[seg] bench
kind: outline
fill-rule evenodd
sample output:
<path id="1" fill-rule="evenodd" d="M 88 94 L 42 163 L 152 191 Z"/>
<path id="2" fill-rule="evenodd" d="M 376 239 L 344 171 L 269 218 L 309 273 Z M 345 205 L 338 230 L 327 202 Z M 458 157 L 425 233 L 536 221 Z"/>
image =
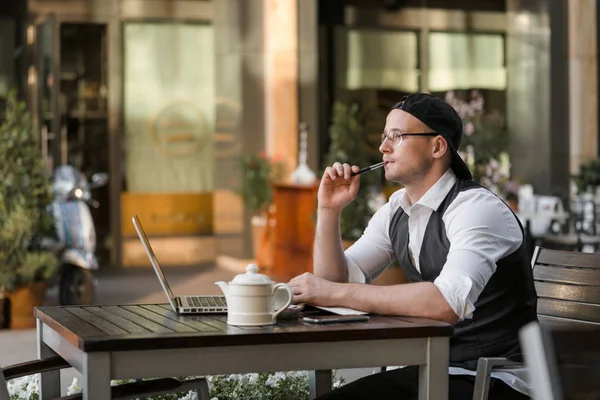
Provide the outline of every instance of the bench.
<path id="1" fill-rule="evenodd" d="M 538 298 L 537 311 L 539 323 L 543 327 L 549 329 L 583 329 L 596 326 L 600 327 L 600 253 L 585 253 L 547 249 L 539 246 L 535 248 L 532 260 L 533 275 Z M 521 364 L 502 358 L 481 358 L 478 362 L 473 400 L 486 400 L 488 395 L 491 371 L 498 368 L 517 366 Z"/>

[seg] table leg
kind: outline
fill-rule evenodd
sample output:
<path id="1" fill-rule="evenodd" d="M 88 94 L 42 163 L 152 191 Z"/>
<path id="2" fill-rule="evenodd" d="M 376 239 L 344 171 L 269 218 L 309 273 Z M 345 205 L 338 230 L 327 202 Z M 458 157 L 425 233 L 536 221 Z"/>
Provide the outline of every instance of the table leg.
<path id="1" fill-rule="evenodd" d="M 111 398 L 111 394 L 110 383 L 111 379 L 110 358 L 110 353 L 101 353 L 86 353 L 82 374 L 83 382 L 83 400 L 105 400 Z"/>
<path id="2" fill-rule="evenodd" d="M 315 371 L 309 371 L 309 396 L 311 400 L 317 397 L 326 393 L 330 392 L 332 388 L 332 370 L 317 370 Z"/>
<path id="3" fill-rule="evenodd" d="M 54 370 L 56 371 L 45 372 L 40 374 L 40 399 L 53 399 L 61 396 L 60 387 L 60 370 Z M 37 340 L 37 353 L 38 359 L 55 356 L 57 355 L 53 350 L 44 343 L 43 336 L 43 324 L 40 320 L 36 320 Z"/>
<path id="4" fill-rule="evenodd" d="M 449 338 L 429 338 L 428 343 L 427 357 L 426 364 L 419 367 L 419 400 L 448 400 L 449 390 L 448 386 L 449 376 L 448 370 L 449 364 Z"/>

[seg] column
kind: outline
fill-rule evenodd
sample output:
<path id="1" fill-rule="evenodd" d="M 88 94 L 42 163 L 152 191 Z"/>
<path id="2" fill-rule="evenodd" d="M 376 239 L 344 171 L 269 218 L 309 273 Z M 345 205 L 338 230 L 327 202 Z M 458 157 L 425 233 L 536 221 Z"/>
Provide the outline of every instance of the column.
<path id="1" fill-rule="evenodd" d="M 566 198 L 569 191 L 569 123 L 570 119 L 569 106 L 570 101 L 569 90 L 567 3 L 548 0 L 508 0 L 507 5 L 508 30 L 507 35 L 507 64 L 508 76 L 507 99 L 507 124 L 511 139 L 510 149 L 513 177 L 531 184 L 537 194 L 558 194 Z"/>
<path id="2" fill-rule="evenodd" d="M 297 164 L 298 132 L 298 3 L 294 0 L 215 0 L 213 4 L 215 30 L 217 127 L 215 139 L 215 212 L 216 216 L 217 252 L 226 261 L 229 257 L 249 259 L 252 255 L 250 216 L 243 211 L 243 205 L 234 193 L 239 176 L 238 157 L 243 154 L 266 152 L 270 156 L 281 156 L 286 162 L 286 173 L 288 177 Z"/>
<path id="3" fill-rule="evenodd" d="M 597 70 L 597 0 L 568 0 L 568 6 L 569 79 L 570 147 L 570 172 L 574 174 L 578 172 L 580 164 L 598 156 L 598 93 Z"/>
<path id="4" fill-rule="evenodd" d="M 319 49 L 318 0 L 300 0 L 298 4 L 298 84 L 299 114 L 298 121 L 307 123 L 310 128 L 307 141 L 308 153 L 307 165 L 317 174 L 321 166 L 319 154 L 319 135 L 327 135 L 327 132 L 319 131 L 319 106 L 321 102 L 319 98 L 320 82 L 318 78 L 319 72 Z"/>
<path id="5" fill-rule="evenodd" d="M 298 137 L 297 133 L 298 127 L 298 8 L 296 0 L 264 0 L 264 20 L 263 26 L 265 46 L 264 50 L 265 62 L 265 137 L 267 154 L 281 156 L 286 160 L 286 177 L 294 170 L 297 164 Z"/>

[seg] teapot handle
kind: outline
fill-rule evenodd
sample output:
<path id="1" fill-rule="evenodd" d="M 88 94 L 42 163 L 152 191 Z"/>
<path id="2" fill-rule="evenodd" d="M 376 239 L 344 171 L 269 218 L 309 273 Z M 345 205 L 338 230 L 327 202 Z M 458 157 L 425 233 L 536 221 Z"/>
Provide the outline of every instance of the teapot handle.
<path id="1" fill-rule="evenodd" d="M 279 284 L 275 284 L 272 288 L 272 298 L 275 299 L 274 295 L 276 291 L 281 289 L 287 291 L 289 297 L 288 298 L 284 304 L 275 311 L 274 310 L 273 317 L 272 316 L 274 322 L 275 321 L 277 316 L 282 312 L 290 305 L 293 300 L 294 297 L 293 292 L 290 286 L 284 283 L 277 283 Z"/>

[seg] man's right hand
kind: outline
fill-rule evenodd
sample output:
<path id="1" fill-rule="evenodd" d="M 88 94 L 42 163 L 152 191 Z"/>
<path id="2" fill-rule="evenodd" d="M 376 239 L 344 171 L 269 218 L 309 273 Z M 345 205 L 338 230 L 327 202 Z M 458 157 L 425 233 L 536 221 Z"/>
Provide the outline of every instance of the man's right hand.
<path id="1" fill-rule="evenodd" d="M 351 166 L 346 163 L 342 164 L 338 162 L 326 168 L 320 183 L 318 194 L 318 207 L 321 209 L 326 209 L 335 211 L 339 211 L 356 198 L 360 183 L 360 175 L 351 176 L 351 172 L 359 172 L 359 166 Z"/>

